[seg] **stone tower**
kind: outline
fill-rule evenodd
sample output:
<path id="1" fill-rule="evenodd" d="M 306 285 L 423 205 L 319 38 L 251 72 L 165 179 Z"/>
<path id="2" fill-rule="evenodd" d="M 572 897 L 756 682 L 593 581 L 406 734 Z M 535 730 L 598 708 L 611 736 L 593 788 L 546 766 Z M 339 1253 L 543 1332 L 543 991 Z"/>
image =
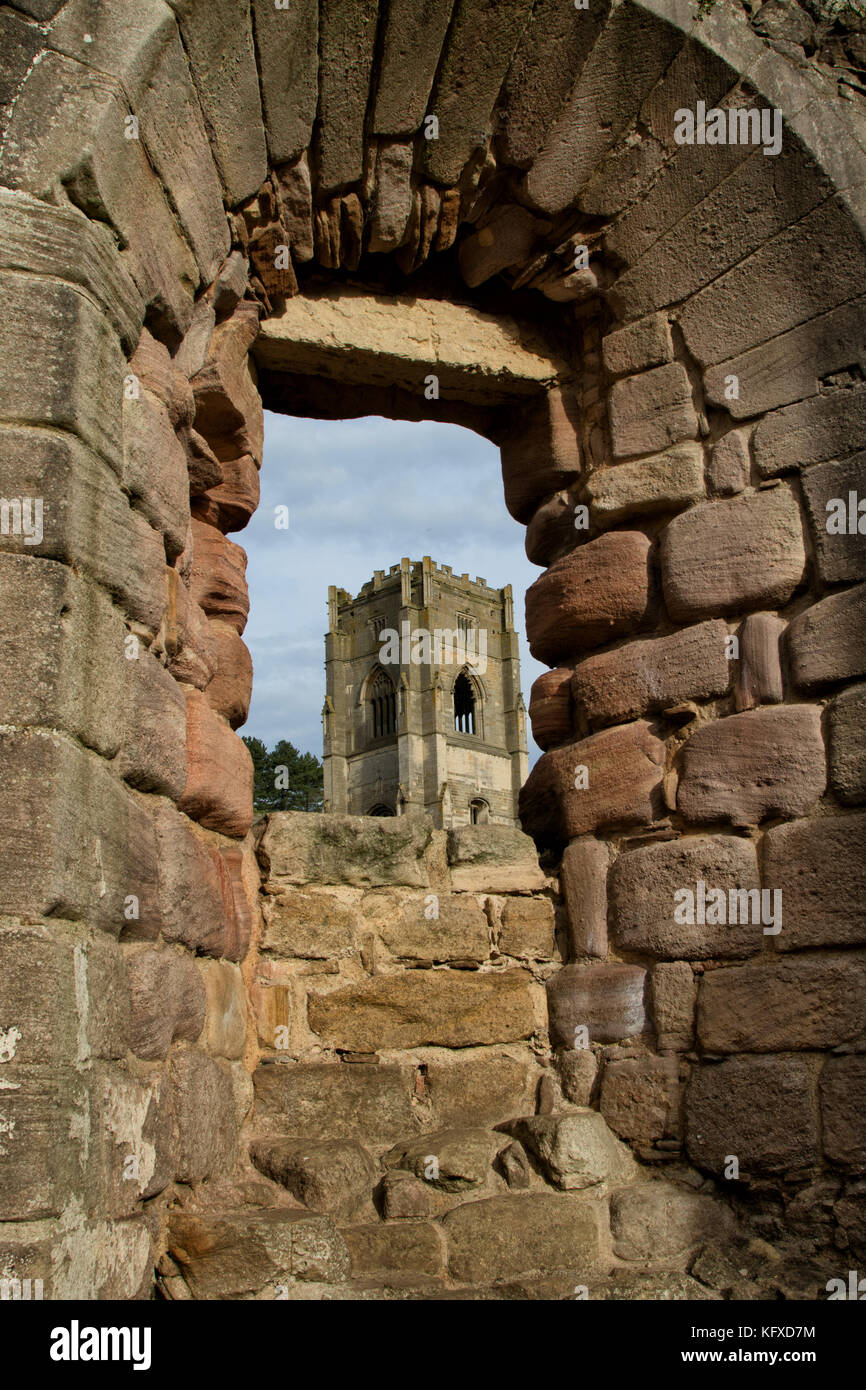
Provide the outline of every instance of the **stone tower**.
<path id="1" fill-rule="evenodd" d="M 518 638 L 514 629 L 512 587 L 490 588 L 481 577 L 473 581 L 425 558 L 417 563 L 404 558 L 387 573 L 378 570 L 355 597 L 331 585 L 329 592 L 329 629 L 326 639 L 326 698 L 323 711 L 325 810 L 351 814 L 399 815 L 425 810 L 439 827 L 488 822 L 517 825 L 517 796 L 528 771 L 525 709 L 520 689 Z"/>

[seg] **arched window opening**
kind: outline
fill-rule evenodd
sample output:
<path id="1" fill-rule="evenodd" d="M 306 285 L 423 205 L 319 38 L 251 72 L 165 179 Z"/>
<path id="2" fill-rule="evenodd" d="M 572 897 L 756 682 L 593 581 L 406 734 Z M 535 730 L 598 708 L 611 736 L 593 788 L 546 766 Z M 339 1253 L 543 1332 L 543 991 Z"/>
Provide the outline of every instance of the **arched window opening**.
<path id="1" fill-rule="evenodd" d="M 368 699 L 371 713 L 372 737 L 376 739 L 392 735 L 396 732 L 396 692 L 392 682 L 385 672 L 380 670 L 376 674 L 370 686 Z"/>
<path id="2" fill-rule="evenodd" d="M 475 695 L 471 682 L 465 674 L 461 673 L 457 677 L 454 687 L 454 723 L 455 731 L 466 734 L 474 735 L 476 731 L 476 722 Z"/>
<path id="3" fill-rule="evenodd" d="M 393 817 L 396 811 L 384 804 L 378 804 L 372 808 L 367 814 L 372 817 Z"/>
<path id="4" fill-rule="evenodd" d="M 470 823 L 474 825 L 481 825 L 489 823 L 489 806 L 487 802 L 480 798 L 470 801 Z"/>

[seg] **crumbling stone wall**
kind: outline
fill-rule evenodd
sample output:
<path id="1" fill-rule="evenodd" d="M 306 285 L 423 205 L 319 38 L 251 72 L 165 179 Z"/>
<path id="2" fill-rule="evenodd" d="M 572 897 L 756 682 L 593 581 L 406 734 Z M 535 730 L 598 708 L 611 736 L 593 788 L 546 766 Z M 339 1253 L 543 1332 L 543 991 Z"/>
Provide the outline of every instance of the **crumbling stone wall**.
<path id="1" fill-rule="evenodd" d="M 0 382 L 3 610 L 2 940 L 2 1263 L 12 1275 L 42 1277 L 52 1297 L 146 1295 L 177 1197 L 262 1205 L 261 1233 L 280 1227 L 285 1269 L 314 1267 L 317 1227 L 271 1217 L 277 1198 L 248 1177 L 227 1195 L 260 1049 L 250 1005 L 264 989 L 249 945 L 261 931 L 248 756 L 236 733 L 250 701 L 243 550 L 229 539 L 256 507 L 264 400 L 302 413 L 319 408 L 321 383 L 255 365 L 262 316 L 275 323 L 300 296 L 415 292 L 516 322 L 547 341 L 555 368 L 503 390 L 484 367 L 444 374 L 439 402 L 379 360 L 372 392 L 354 376 L 342 409 L 462 420 L 501 443 L 506 501 L 544 573 L 527 597 L 529 641 L 553 670 L 533 690 L 532 725 L 547 751 L 523 791 L 524 824 L 560 869 L 569 916 L 568 962 L 546 991 L 565 1104 L 582 1094 L 575 1028 L 606 1053 L 600 1104 L 611 1126 L 654 1163 L 679 1150 L 682 1103 L 687 1155 L 706 1174 L 738 1158 L 737 1194 L 759 1192 L 768 1233 L 804 1226 L 854 1253 L 863 1242 L 862 1040 L 862 710 L 864 565 L 856 502 L 862 492 L 864 123 L 859 89 L 812 39 L 794 55 L 723 0 L 702 17 L 680 0 L 604 1 L 581 13 L 554 0 L 374 6 L 351 0 L 274 7 L 265 0 L 149 0 L 136 8 L 91 0 L 22 0 L 0 14 L 7 64 L 0 143 Z M 676 144 L 674 111 L 701 102 L 782 112 L 783 149 Z M 779 934 L 676 922 L 671 898 L 697 885 L 784 893 Z M 854 529 L 828 530 L 828 504 L 854 493 Z M 310 1016 L 338 1037 L 325 995 Z M 333 335 L 330 389 L 346 370 Z"/>

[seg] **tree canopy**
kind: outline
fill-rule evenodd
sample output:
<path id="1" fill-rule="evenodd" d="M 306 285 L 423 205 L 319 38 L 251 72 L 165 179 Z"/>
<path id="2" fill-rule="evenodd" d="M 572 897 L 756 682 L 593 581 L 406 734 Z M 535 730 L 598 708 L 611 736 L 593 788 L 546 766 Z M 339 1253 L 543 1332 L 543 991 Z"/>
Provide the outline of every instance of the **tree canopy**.
<path id="1" fill-rule="evenodd" d="M 254 809 L 257 814 L 281 810 L 318 811 L 323 810 L 323 773 L 321 761 L 312 753 L 301 753 L 289 740 L 279 740 L 270 751 L 263 741 L 255 737 L 244 736 L 243 740 L 250 752 L 254 767 Z"/>

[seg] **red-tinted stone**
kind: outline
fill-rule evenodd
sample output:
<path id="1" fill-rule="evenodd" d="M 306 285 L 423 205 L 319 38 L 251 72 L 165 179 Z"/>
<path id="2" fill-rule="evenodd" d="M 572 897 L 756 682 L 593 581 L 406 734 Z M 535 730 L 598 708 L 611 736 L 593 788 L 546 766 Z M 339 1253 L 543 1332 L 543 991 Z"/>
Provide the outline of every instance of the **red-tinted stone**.
<path id="1" fill-rule="evenodd" d="M 519 521 L 529 522 L 538 503 L 551 493 L 567 485 L 582 469 L 578 439 L 579 421 L 576 399 L 570 391 L 554 388 L 546 393 L 536 404 L 521 407 L 500 445 L 506 505 L 510 513 Z"/>
<path id="2" fill-rule="evenodd" d="M 599 965 L 567 965 L 548 981 L 547 990 L 551 1041 L 554 1046 L 575 1047 L 575 1029 L 586 1027 L 590 1042 L 612 1042 L 640 1034 L 645 1026 L 644 999 L 646 972 L 639 966 L 615 964 Z"/>
<path id="3" fill-rule="evenodd" d="M 611 651 L 588 657 L 575 670 L 571 685 L 576 710 L 590 726 L 624 721 L 654 710 L 663 710 L 686 700 L 708 699 L 725 694 L 730 687 L 731 669 L 725 654 L 727 626 L 721 619 L 699 624 L 668 636 L 628 643 Z"/>
<path id="4" fill-rule="evenodd" d="M 553 665 L 578 655 L 583 648 L 597 646 L 637 627 L 646 613 L 649 591 L 649 540 L 641 532 L 610 532 L 582 546 L 559 560 L 526 591 L 526 627 L 531 652 L 537 659 Z"/>
<path id="5" fill-rule="evenodd" d="M 240 634 L 244 631 L 249 611 L 249 596 L 245 578 L 246 555 L 241 547 L 230 541 L 215 528 L 193 518 L 192 523 L 194 553 L 190 584 L 190 596 L 208 616 L 220 618 L 232 623 Z"/>
<path id="6" fill-rule="evenodd" d="M 253 767 L 249 752 L 240 738 L 213 712 L 202 692 L 187 688 L 187 783 L 178 806 L 192 818 L 211 829 L 242 839 L 252 823 Z"/>
<path id="7" fill-rule="evenodd" d="M 766 889 L 782 891 L 783 927 L 775 942 L 779 950 L 809 947 L 866 945 L 866 812 L 797 822 L 769 829 L 762 842 L 762 880 Z"/>
<path id="8" fill-rule="evenodd" d="M 533 684 L 530 696 L 529 713 L 534 740 L 542 749 L 546 750 L 568 740 L 572 735 L 570 682 L 572 674 L 570 668 L 559 668 L 553 671 L 543 673 Z"/>

